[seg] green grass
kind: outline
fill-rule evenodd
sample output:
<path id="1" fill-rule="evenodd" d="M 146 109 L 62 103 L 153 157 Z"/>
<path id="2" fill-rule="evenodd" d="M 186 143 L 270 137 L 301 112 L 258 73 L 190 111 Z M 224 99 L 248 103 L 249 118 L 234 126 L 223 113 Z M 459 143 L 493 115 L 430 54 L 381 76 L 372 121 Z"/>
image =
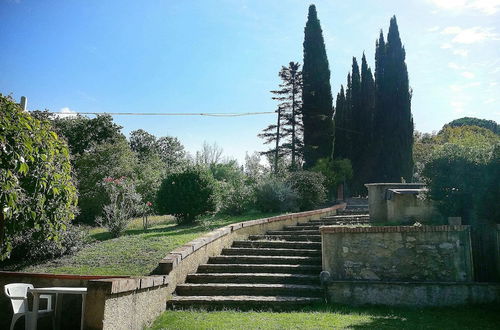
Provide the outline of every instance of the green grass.
<path id="1" fill-rule="evenodd" d="M 113 238 L 104 228 L 91 228 L 90 233 L 95 242 L 87 246 L 73 255 L 50 261 L 42 264 L 29 266 L 18 271 L 67 274 L 96 275 L 146 275 L 153 271 L 161 259 L 171 251 L 205 233 L 228 224 L 271 216 L 276 214 L 253 213 L 241 216 L 221 216 L 201 218 L 197 224 L 189 226 L 176 224 L 170 217 L 151 217 L 152 226 L 145 231 L 142 228 L 142 218 L 133 219 L 123 235 L 118 238 Z"/>
<path id="2" fill-rule="evenodd" d="M 293 312 L 243 312 L 234 310 L 216 311 L 211 312 L 202 310 L 166 311 L 155 321 L 150 329 L 282 329 L 437 329 L 498 329 L 500 322 L 500 315 L 498 306 L 466 306 L 442 308 L 392 308 L 379 306 L 369 307 L 357 307 L 318 305 L 301 311 Z"/>

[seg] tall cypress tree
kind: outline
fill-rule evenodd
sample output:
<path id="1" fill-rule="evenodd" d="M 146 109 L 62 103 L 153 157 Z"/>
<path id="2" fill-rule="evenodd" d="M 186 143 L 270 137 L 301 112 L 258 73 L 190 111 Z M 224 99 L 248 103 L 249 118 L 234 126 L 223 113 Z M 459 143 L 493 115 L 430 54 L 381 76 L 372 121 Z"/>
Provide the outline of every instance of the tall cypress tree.
<path id="1" fill-rule="evenodd" d="M 375 127 L 375 139 L 379 145 L 374 149 L 378 150 L 377 165 L 379 171 L 375 177 L 376 181 L 398 182 L 403 178 L 410 182 L 412 174 L 413 121 L 411 113 L 411 92 L 409 87 L 408 74 L 405 59 L 405 51 L 400 38 L 395 15 L 391 20 L 386 44 L 384 41 L 382 33 L 377 43 L 376 56 L 376 98 Z"/>
<path id="2" fill-rule="evenodd" d="M 308 19 L 304 31 L 305 36 L 303 45 L 304 49 L 303 80 L 303 93 L 302 97 L 303 103 L 304 147 L 304 158 L 305 162 L 304 167 L 309 168 L 315 165 L 316 161 L 321 158 L 328 158 L 332 156 L 333 147 L 334 131 L 332 117 L 333 113 L 332 102 L 332 96 L 330 82 L 330 71 L 323 38 L 322 31 L 317 15 L 315 5 L 309 7 Z"/>
<path id="3" fill-rule="evenodd" d="M 346 158 L 346 132 L 344 128 L 346 124 L 345 122 L 346 108 L 346 99 L 343 85 L 341 85 L 340 91 L 337 95 L 335 108 L 334 119 L 335 130 L 334 149 L 334 158 Z"/>

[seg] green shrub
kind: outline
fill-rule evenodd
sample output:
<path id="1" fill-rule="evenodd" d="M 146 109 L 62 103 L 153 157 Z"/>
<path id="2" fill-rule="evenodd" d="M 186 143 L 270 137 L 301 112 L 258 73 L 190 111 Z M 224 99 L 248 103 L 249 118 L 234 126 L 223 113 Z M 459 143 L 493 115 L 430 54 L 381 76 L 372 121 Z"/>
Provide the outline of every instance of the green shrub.
<path id="1" fill-rule="evenodd" d="M 297 202 L 299 197 L 297 192 L 293 190 L 289 184 L 276 178 L 269 178 L 258 183 L 255 190 L 256 208 L 263 212 L 282 212 L 295 211 L 298 209 Z"/>
<path id="2" fill-rule="evenodd" d="M 102 215 L 97 218 L 97 223 L 107 228 L 113 237 L 117 237 L 120 236 L 127 226 L 130 219 L 135 215 L 137 215 L 141 205 L 141 199 L 140 195 L 136 193 L 134 184 L 129 180 L 123 177 L 116 179 L 110 177 L 106 177 L 101 184 L 101 185 L 106 193 L 109 203 L 103 207 Z"/>
<path id="3" fill-rule="evenodd" d="M 311 170 L 315 172 L 319 173 L 323 175 L 325 179 L 324 184 L 330 193 L 331 194 L 335 193 L 338 185 L 345 182 L 353 177 L 353 173 L 351 161 L 348 159 L 338 159 L 332 160 L 328 158 L 322 158 L 317 161 L 315 166 Z"/>
<path id="4" fill-rule="evenodd" d="M 69 224 L 65 229 L 61 229 L 59 233 L 58 232 L 59 241 L 57 242 L 53 240 L 44 240 L 42 241 L 37 238 L 38 234 L 36 230 L 30 229 L 26 231 L 21 235 L 17 235 L 14 239 L 14 248 L 11 254 L 11 260 L 21 262 L 38 262 L 51 259 L 58 258 L 62 256 L 72 254 L 78 251 L 92 240 L 87 230 L 79 226 Z"/>
<path id="5" fill-rule="evenodd" d="M 218 182 L 217 187 L 217 191 L 219 207 L 219 212 L 224 214 L 233 215 L 240 215 L 249 210 L 254 203 L 255 196 L 254 191 L 251 185 L 244 183 L 246 182 L 242 179 L 231 182 Z"/>
<path id="6" fill-rule="evenodd" d="M 298 202 L 299 210 L 304 211 L 313 209 L 323 204 L 326 200 L 327 191 L 324 185 L 325 177 L 320 173 L 305 171 L 300 171 L 296 172 L 293 172 L 287 181 L 290 185 L 298 194 Z"/>
<path id="7" fill-rule="evenodd" d="M 473 147 L 448 143 L 435 152 L 431 159 L 425 166 L 423 173 L 429 189 L 429 197 L 435 201 L 440 212 L 445 216 L 462 216 L 467 224 L 471 224 L 478 218 L 493 220 L 499 215 L 498 199 L 500 195 L 498 182 L 499 178 L 499 169 L 500 149 L 499 145 L 477 145 Z"/>
<path id="8" fill-rule="evenodd" d="M 181 173 L 176 173 L 168 175 L 163 181 L 158 192 L 156 203 L 160 214 L 170 214 L 177 217 L 178 222 L 183 223 L 192 223 L 197 216 L 210 212 L 215 211 L 216 207 L 215 188 L 215 184 L 214 180 L 209 173 L 199 168 L 190 168 Z"/>
<path id="9" fill-rule="evenodd" d="M 0 94 L 0 259 L 7 258 L 14 247 L 14 238 L 24 234 L 30 229 L 34 233 L 29 235 L 34 243 L 39 242 L 52 241 L 60 245 L 61 235 L 74 217 L 76 211 L 77 193 L 71 177 L 71 168 L 68 149 L 64 141 L 59 138 L 56 133 L 52 131 L 50 123 L 33 118 L 24 111 L 9 97 L 5 97 Z"/>

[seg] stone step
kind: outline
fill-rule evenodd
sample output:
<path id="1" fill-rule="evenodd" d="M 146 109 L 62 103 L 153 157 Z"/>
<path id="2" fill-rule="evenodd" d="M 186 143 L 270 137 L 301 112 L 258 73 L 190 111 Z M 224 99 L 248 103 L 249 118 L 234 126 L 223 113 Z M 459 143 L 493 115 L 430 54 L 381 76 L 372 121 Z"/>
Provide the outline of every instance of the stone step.
<path id="1" fill-rule="evenodd" d="M 320 234 L 319 229 L 315 230 L 295 230 L 297 231 L 285 230 L 267 231 L 266 234 L 269 235 L 318 235 Z"/>
<path id="2" fill-rule="evenodd" d="M 222 255 L 250 255 L 273 256 L 312 256 L 321 257 L 321 250 L 315 249 L 301 249 L 269 248 L 226 248 L 222 250 Z"/>
<path id="3" fill-rule="evenodd" d="M 337 215 L 327 216 L 320 219 L 315 219 L 308 221 L 312 223 L 325 220 L 336 220 L 341 221 L 360 220 L 369 220 L 369 214 L 357 214 L 355 215 Z"/>
<path id="4" fill-rule="evenodd" d="M 321 235 L 250 235 L 249 238 L 251 240 L 268 240 L 289 241 L 310 242 L 321 242 Z"/>
<path id="5" fill-rule="evenodd" d="M 297 297 L 275 296 L 191 296 L 175 296 L 167 302 L 167 308 L 191 308 L 193 307 L 211 309 L 217 309 L 229 307 L 233 307 L 244 310 L 269 308 L 276 309 L 298 309 L 311 304 L 324 302 L 324 298 L 314 297 Z"/>
<path id="6" fill-rule="evenodd" d="M 321 286 L 317 285 L 278 284 L 251 284 L 229 283 L 220 283 L 200 284 L 189 283 L 185 284 L 181 284 L 176 286 L 176 294 L 179 296 L 231 296 L 239 295 L 254 296 L 283 296 L 306 297 L 319 297 L 323 296 L 323 290 Z"/>
<path id="7" fill-rule="evenodd" d="M 278 248 L 289 249 L 310 249 L 308 250 L 315 249 L 321 251 L 321 243 L 315 242 L 300 242 L 278 241 L 261 241 L 257 240 L 253 241 L 248 241 L 234 241 L 231 247 L 238 248 L 273 248 L 280 249 Z"/>
<path id="8" fill-rule="evenodd" d="M 202 273 L 280 273 L 303 274 L 311 274 L 318 275 L 321 271 L 321 265 L 308 265 L 286 264 L 203 264 L 198 267 L 197 273 Z"/>
<path id="9" fill-rule="evenodd" d="M 307 285 L 320 284 L 320 280 L 318 275 L 291 274 L 289 273 L 204 273 L 198 273 L 194 274 L 189 274 L 186 279 L 186 283 L 256 283 L 279 284 L 298 284 Z"/>
<path id="10" fill-rule="evenodd" d="M 208 263 L 211 264 L 291 264 L 289 265 L 297 264 L 306 265 L 304 264 L 315 265 L 321 265 L 321 257 L 295 256 L 259 256 L 251 255 L 253 256 L 239 255 L 229 255 L 231 256 L 221 255 L 223 256 L 210 257 Z"/>

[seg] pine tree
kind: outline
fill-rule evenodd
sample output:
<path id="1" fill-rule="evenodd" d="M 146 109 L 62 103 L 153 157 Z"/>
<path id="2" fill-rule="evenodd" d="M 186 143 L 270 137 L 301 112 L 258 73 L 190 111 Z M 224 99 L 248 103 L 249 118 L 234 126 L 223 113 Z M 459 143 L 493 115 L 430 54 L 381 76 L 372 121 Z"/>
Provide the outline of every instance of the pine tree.
<path id="1" fill-rule="evenodd" d="M 282 85 L 280 85 L 283 97 L 283 104 L 285 111 L 283 116 L 284 120 L 284 124 L 283 130 L 286 141 L 283 145 L 284 148 L 290 156 L 291 160 L 291 170 L 297 170 L 301 161 L 303 153 L 303 135 L 302 112 L 302 73 L 300 69 L 300 64 L 296 62 L 290 62 L 288 67 L 283 67 L 280 73 L 280 76 L 283 81 Z"/>
<path id="2" fill-rule="evenodd" d="M 330 82 L 330 71 L 323 38 L 322 31 L 317 15 L 315 5 L 309 7 L 308 19 L 304 31 L 305 36 L 303 45 L 304 49 L 303 80 L 303 93 L 302 97 L 303 103 L 304 147 L 304 158 L 305 162 L 304 167 L 309 168 L 315 165 L 316 161 L 321 158 L 331 158 L 333 150 L 333 142 L 334 136 L 332 114 L 333 116 L 332 98 Z"/>
<path id="3" fill-rule="evenodd" d="M 260 154 L 270 156 L 273 162 L 275 174 L 277 175 L 279 159 L 285 156 L 290 156 L 292 169 L 297 169 L 298 165 L 302 156 L 302 150 L 303 146 L 302 137 L 301 107 L 302 73 L 300 70 L 300 64 L 295 62 L 290 62 L 288 67 L 283 66 L 279 73 L 279 75 L 282 81 L 279 86 L 281 89 L 270 91 L 275 95 L 271 98 L 279 102 L 276 112 L 277 114 L 277 123 L 270 125 L 266 128 L 258 136 L 265 139 L 265 144 L 275 144 L 273 148 Z"/>
<path id="4" fill-rule="evenodd" d="M 408 74 L 405 59 L 405 51 L 400 38 L 395 15 L 391 20 L 386 44 L 384 41 L 382 31 L 377 45 L 376 56 L 376 98 L 375 127 L 375 139 L 377 143 L 375 149 L 379 152 L 377 156 L 377 167 L 379 171 L 375 177 L 376 181 L 398 182 L 403 178 L 411 182 L 412 172 L 413 120 L 411 113 L 411 92 L 409 87 Z"/>

